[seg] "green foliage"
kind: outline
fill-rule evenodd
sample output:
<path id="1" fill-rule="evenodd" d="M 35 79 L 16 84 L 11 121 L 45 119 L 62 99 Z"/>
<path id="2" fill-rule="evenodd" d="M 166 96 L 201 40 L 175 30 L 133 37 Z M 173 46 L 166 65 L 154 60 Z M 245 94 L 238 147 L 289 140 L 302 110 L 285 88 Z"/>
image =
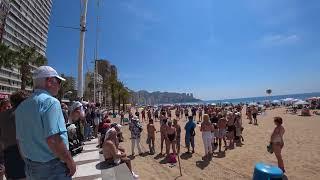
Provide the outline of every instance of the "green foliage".
<path id="1" fill-rule="evenodd" d="M 3 44 L 0 44 L 0 67 L 4 67 L 12 69 L 12 68 L 16 66 L 20 69 L 21 77 L 21 89 L 24 91 L 27 85 L 32 85 L 32 66 L 39 66 L 43 65 L 48 61 L 45 57 L 41 55 L 37 52 L 35 47 L 22 46 L 18 48 L 17 52 L 10 49 L 9 48 L 9 47 Z"/>
<path id="2" fill-rule="evenodd" d="M 15 63 L 15 52 L 9 48 L 9 46 L 4 45 L 6 44 L 0 43 L 0 67 L 4 67 L 7 68 L 12 69 L 12 68 Z"/>
<path id="3" fill-rule="evenodd" d="M 60 91 L 59 89 L 58 95 L 58 99 L 62 100 L 60 99 L 66 98 L 70 100 L 71 101 L 73 101 L 77 99 L 77 90 L 75 90 L 76 81 L 74 77 L 68 76 L 63 75 L 65 74 L 60 75 L 67 80 L 66 81 L 62 81 Z"/>
<path id="4" fill-rule="evenodd" d="M 44 65 L 47 61 L 47 59 L 43 56 L 41 55 L 37 52 L 35 47 L 31 47 L 26 46 L 22 47 L 19 47 L 19 48 L 16 53 L 15 64 L 20 68 L 21 78 L 21 88 L 23 91 L 26 87 L 26 85 L 30 85 L 32 81 L 32 65 L 35 66 L 39 66 Z"/>

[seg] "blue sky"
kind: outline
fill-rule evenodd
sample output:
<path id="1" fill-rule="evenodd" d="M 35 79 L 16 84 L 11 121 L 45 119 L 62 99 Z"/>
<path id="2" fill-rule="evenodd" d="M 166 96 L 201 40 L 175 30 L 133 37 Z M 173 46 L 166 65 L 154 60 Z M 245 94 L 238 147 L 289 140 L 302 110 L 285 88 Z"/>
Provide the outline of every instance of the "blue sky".
<path id="1" fill-rule="evenodd" d="M 118 67 L 119 77 L 130 89 L 137 90 L 183 92 L 193 92 L 196 97 L 206 100 L 258 96 L 264 95 L 267 88 L 273 89 L 274 94 L 284 94 L 320 91 L 320 11 L 320 2 L 316 0 L 301 1 L 297 0 L 226 0 L 222 1 L 214 0 L 101 0 L 100 9 L 99 58 L 107 59 Z M 54 0 L 50 23 L 47 54 L 49 64 L 62 73 L 76 77 L 79 42 L 79 32 L 74 30 L 59 28 L 55 26 L 79 26 L 80 0 Z M 97 12 L 96 0 L 89 0 L 87 21 L 86 46 L 86 62 L 83 68 L 92 70 L 92 64 L 95 42 L 95 20 Z"/>

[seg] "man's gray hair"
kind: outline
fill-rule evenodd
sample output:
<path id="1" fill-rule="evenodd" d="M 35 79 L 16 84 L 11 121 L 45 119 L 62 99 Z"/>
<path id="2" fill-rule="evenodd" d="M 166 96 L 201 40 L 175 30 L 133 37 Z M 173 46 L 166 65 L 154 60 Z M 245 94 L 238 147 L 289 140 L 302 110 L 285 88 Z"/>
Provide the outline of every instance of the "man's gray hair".
<path id="1" fill-rule="evenodd" d="M 33 79 L 33 83 L 34 89 L 44 89 L 45 87 L 45 82 L 46 78 L 36 78 L 38 79 Z"/>

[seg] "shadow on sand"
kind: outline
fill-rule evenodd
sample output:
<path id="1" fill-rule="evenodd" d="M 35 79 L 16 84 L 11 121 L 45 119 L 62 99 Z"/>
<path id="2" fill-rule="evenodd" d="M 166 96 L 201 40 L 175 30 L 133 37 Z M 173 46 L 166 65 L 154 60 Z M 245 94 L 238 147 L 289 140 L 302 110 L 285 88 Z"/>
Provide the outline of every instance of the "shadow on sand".
<path id="1" fill-rule="evenodd" d="M 180 158 L 186 160 L 187 160 L 191 158 L 192 158 L 192 154 L 190 153 L 184 153 L 182 154 L 181 154 Z"/>
<path id="2" fill-rule="evenodd" d="M 282 178 L 282 180 L 288 180 L 288 178 L 285 174 Z"/>
<path id="3" fill-rule="evenodd" d="M 212 160 L 212 156 L 208 156 L 210 157 L 205 157 L 202 161 L 198 161 L 196 162 L 196 166 L 202 170 L 203 170 L 209 165 L 211 160 Z"/>
<path id="4" fill-rule="evenodd" d="M 159 153 L 158 155 L 153 158 L 157 160 L 164 157 L 166 156 L 163 154 L 162 154 Z"/>
<path id="5" fill-rule="evenodd" d="M 106 162 L 107 161 L 101 161 L 103 162 L 99 162 L 97 165 L 96 163 L 96 169 L 101 170 L 108 169 L 113 167 L 115 166 L 111 164 Z"/>
<path id="6" fill-rule="evenodd" d="M 225 151 L 220 151 L 222 152 L 214 152 L 213 155 L 214 158 L 224 158 L 225 156 Z"/>

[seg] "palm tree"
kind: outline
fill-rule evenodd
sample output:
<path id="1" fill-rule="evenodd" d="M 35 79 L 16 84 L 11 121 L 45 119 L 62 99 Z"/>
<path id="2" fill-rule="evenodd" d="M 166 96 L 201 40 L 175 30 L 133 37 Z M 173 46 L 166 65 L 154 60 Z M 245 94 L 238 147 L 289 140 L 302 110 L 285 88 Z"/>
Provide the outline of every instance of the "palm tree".
<path id="1" fill-rule="evenodd" d="M 125 106 L 128 102 L 131 96 L 130 92 L 129 91 L 125 86 L 122 91 L 122 99 L 123 109 L 121 110 L 125 111 L 125 109 L 126 111 Z"/>
<path id="2" fill-rule="evenodd" d="M 19 47 L 17 53 L 16 51 L 15 64 L 20 68 L 21 78 L 21 89 L 24 90 L 25 90 L 26 86 L 32 84 L 32 65 L 35 66 L 39 66 L 44 65 L 47 61 L 47 59 L 43 56 L 41 55 L 37 52 L 35 47 L 29 47 L 25 46 L 23 47 Z"/>
<path id="3" fill-rule="evenodd" d="M 106 108 L 107 104 L 107 101 L 109 92 L 109 88 L 110 88 L 108 79 L 104 79 L 103 82 L 102 86 L 102 90 L 104 98 L 104 105 Z"/>
<path id="4" fill-rule="evenodd" d="M 0 43 L 0 67 L 4 67 L 7 68 L 12 69 L 12 68 L 15 63 L 15 52 L 9 48 L 9 46 L 4 45 L 6 44 Z"/>
<path id="5" fill-rule="evenodd" d="M 111 73 L 109 80 L 110 87 L 111 99 L 113 113 L 115 113 L 116 99 L 117 84 L 118 82 L 115 74 L 113 73 Z"/>
<path id="6" fill-rule="evenodd" d="M 123 82 L 119 81 L 117 81 L 117 88 L 118 102 L 118 111 L 120 111 L 121 107 L 121 103 L 122 95 L 124 90 L 124 86 Z"/>

